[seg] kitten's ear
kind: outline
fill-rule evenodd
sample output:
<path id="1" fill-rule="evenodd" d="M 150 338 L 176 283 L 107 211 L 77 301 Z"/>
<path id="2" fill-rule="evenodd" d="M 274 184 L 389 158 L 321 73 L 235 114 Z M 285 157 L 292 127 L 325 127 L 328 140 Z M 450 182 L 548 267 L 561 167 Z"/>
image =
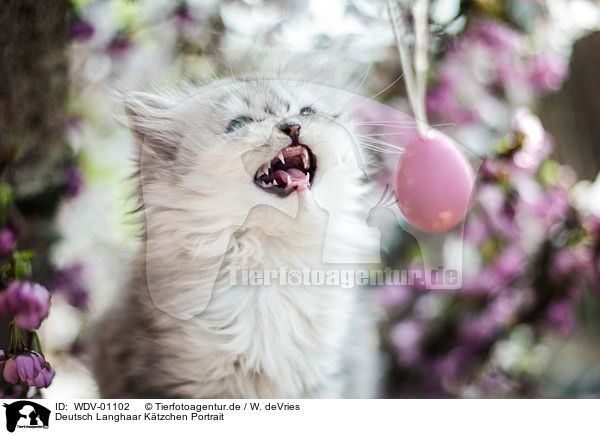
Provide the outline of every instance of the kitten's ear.
<path id="1" fill-rule="evenodd" d="M 174 103 L 168 99 L 147 93 L 132 93 L 125 96 L 124 103 L 129 125 L 140 147 L 140 151 L 158 160 L 171 161 L 176 158 L 181 135 L 178 131 L 174 114 Z"/>

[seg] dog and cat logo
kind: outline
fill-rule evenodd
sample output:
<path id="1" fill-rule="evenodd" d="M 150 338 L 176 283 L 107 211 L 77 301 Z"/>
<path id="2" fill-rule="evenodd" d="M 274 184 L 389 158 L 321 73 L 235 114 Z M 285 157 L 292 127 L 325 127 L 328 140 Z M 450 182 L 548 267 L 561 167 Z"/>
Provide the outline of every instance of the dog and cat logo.
<path id="1" fill-rule="evenodd" d="M 22 400 L 7 404 L 2 404 L 5 408 L 6 422 L 6 428 L 10 433 L 14 432 L 16 428 L 22 429 L 23 428 L 31 429 L 40 428 L 48 428 L 51 411 L 43 406 L 37 403 L 30 401 Z"/>

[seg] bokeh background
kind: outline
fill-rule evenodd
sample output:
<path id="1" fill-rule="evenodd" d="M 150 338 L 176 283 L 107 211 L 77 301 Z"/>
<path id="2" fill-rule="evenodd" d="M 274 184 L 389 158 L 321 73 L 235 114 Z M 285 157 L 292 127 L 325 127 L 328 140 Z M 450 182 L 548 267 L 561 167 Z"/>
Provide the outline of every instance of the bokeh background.
<path id="1" fill-rule="evenodd" d="M 475 197 L 465 223 L 461 251 L 465 277 L 462 290 L 436 293 L 416 286 L 373 288 L 381 305 L 382 369 L 381 397 L 594 397 L 600 394 L 600 259 L 600 23 L 600 3 L 592 0 L 432 0 L 430 9 L 431 57 L 426 104 L 430 121 L 456 141 L 481 164 Z M 0 397 L 35 395 L 54 398 L 96 398 L 97 390 L 87 368 L 86 329 L 113 301 L 127 279 L 127 263 L 136 250 L 138 227 L 132 214 L 133 139 L 117 115 L 123 115 L 113 96 L 118 90 L 151 90 L 153 86 L 175 86 L 183 78 L 209 79 L 227 73 L 227 60 L 243 58 L 254 63 L 265 49 L 299 51 L 305 64 L 311 62 L 310 50 L 336 46 L 363 68 L 364 81 L 358 93 L 409 114 L 400 65 L 384 2 L 364 0 L 191 0 L 187 1 L 145 0 L 6 0 L 0 12 L 0 263 L 7 265 L 0 270 L 3 290 L 16 280 L 41 283 L 52 294 L 50 314 L 39 327 L 45 358 L 57 372 L 48 389 L 0 380 Z M 397 268 L 420 267 L 422 255 L 415 238 L 394 220 L 385 223 L 385 264 Z M 0 365 L 9 358 L 11 311 L 3 303 L 0 289 Z M 393 150 L 394 130 L 377 121 L 369 143 Z M 394 153 L 379 153 L 376 181 L 385 184 L 399 157 Z M 365 123 L 387 119 L 385 113 L 359 112 Z M 40 346 L 25 332 L 23 352 Z M 18 263 L 32 268 L 15 274 Z M 457 255 L 449 245 L 446 256 Z"/>

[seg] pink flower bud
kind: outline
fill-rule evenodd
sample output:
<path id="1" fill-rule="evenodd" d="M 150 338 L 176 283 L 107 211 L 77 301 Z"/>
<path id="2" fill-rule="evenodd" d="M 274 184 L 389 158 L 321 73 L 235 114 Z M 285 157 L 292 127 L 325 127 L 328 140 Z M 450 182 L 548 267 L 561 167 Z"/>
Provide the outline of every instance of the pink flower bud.
<path id="1" fill-rule="evenodd" d="M 33 358 L 36 369 L 36 370 L 41 371 L 45 369 L 46 363 L 46 362 L 43 356 L 37 352 L 32 350 L 31 354 L 32 358 Z"/>
<path id="2" fill-rule="evenodd" d="M 24 382 L 29 383 L 33 380 L 39 371 L 35 367 L 33 358 L 29 355 L 18 355 L 15 359 L 17 370 L 19 376 Z"/>
<path id="3" fill-rule="evenodd" d="M 44 388 L 48 387 L 51 383 L 55 375 L 55 371 L 52 367 L 48 369 L 45 369 L 41 371 L 35 379 L 33 385 L 39 388 Z"/>
<path id="4" fill-rule="evenodd" d="M 6 361 L 4 366 L 3 375 L 4 379 L 8 382 L 12 384 L 17 384 L 19 377 L 17 369 L 17 365 L 15 359 L 11 358 Z"/>

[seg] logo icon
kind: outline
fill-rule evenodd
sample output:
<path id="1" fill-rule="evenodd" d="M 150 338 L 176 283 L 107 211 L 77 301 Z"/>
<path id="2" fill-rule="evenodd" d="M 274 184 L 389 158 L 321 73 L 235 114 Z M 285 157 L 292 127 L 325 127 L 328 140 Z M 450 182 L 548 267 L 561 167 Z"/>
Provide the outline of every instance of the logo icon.
<path id="1" fill-rule="evenodd" d="M 4 404 L 6 417 L 6 427 L 9 432 L 14 432 L 16 428 L 48 428 L 50 415 L 51 411 L 43 406 L 37 403 L 30 401 L 22 400 L 8 404 Z"/>

